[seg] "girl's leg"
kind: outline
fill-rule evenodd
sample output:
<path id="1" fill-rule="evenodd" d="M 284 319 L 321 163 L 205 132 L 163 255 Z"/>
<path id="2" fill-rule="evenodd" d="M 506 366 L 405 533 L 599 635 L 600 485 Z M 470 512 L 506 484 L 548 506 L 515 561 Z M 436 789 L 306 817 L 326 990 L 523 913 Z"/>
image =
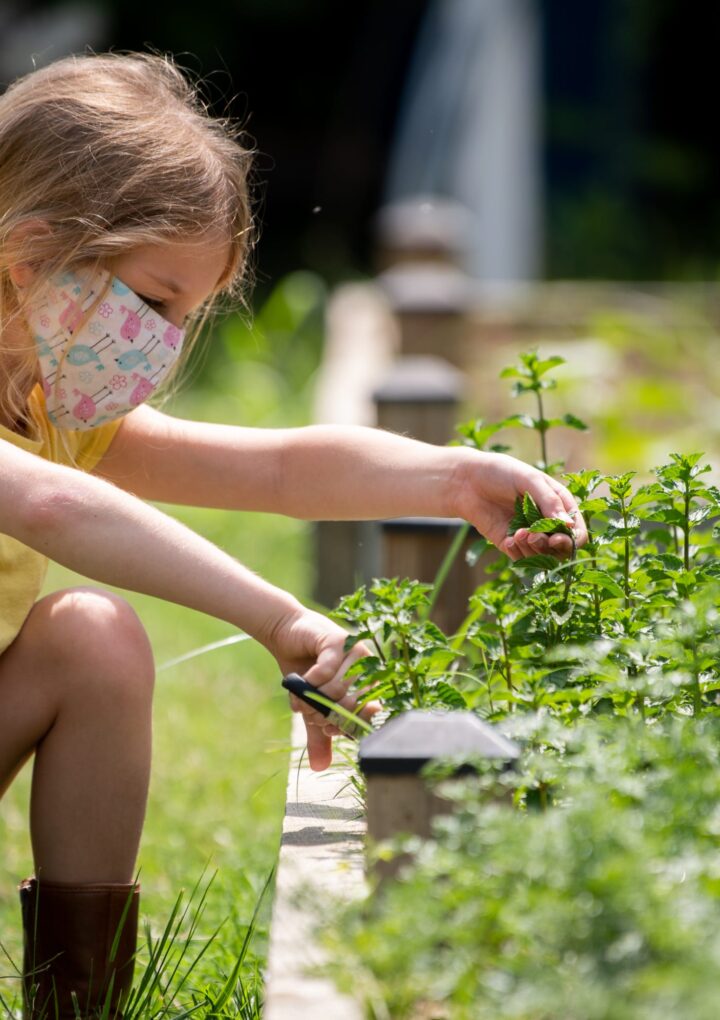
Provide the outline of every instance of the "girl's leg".
<path id="1" fill-rule="evenodd" d="M 0 658 L 0 793 L 7 787 L 23 762 L 35 750 L 31 805 L 31 832 L 36 871 L 41 880 L 73 884 L 132 882 L 145 809 L 150 768 L 153 661 L 148 639 L 134 611 L 124 600 L 110 593 L 80 588 L 49 595 L 36 604 L 17 639 Z"/>
<path id="2" fill-rule="evenodd" d="M 132 983 L 138 914 L 138 890 L 132 881 L 145 808 L 150 766 L 153 665 L 149 642 L 134 612 L 123 600 L 111 594 L 87 589 L 75 589 L 48 596 L 35 606 L 18 637 L 0 659 L 0 794 L 30 754 L 35 753 L 31 800 L 31 833 L 37 878 L 25 880 L 20 889 L 24 935 L 23 986 L 25 1020 L 50 1016 L 73 1020 L 78 1002 L 93 1015 L 120 1016 Z"/>

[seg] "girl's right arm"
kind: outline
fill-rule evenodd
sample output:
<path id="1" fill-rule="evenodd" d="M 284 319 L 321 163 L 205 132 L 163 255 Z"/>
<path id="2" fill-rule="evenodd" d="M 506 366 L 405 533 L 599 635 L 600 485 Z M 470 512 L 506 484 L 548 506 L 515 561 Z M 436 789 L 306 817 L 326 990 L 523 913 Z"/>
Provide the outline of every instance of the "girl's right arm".
<path id="1" fill-rule="evenodd" d="M 231 622 L 267 645 L 269 632 L 283 617 L 296 611 L 301 606 L 292 596 L 262 580 L 210 542 L 167 515 L 109 483 L 81 471 L 52 463 L 0 440 L 0 474 L 4 480 L 0 494 L 0 530 L 63 565 L 100 582 L 170 600 Z"/>
<path id="2" fill-rule="evenodd" d="M 321 614 L 308 609 L 288 593 L 266 582 L 221 550 L 174 519 L 103 480 L 75 469 L 51 463 L 0 439 L 0 530 L 61 564 L 99 582 L 169 600 L 227 621 L 259 640 L 276 659 L 282 673 L 300 672 L 325 695 L 351 710 L 357 702 L 344 675 L 352 661 L 366 652 L 359 644 L 348 654 L 344 648 L 347 632 Z M 318 712 L 296 705 L 303 713 L 308 731 L 308 750 L 311 767 L 325 769 L 331 761 L 331 738 L 336 732 Z M 362 715 L 368 718 L 380 707 L 373 702 L 362 709 Z"/>
<path id="3" fill-rule="evenodd" d="M 346 688 L 339 683 L 345 656 L 343 645 L 347 633 L 322 615 L 309 610 L 288 593 L 266 582 L 208 541 L 169 516 L 107 482 L 76 469 L 50 463 L 0 439 L 0 530 L 61 564 L 100 582 L 169 600 L 225 620 L 256 638 L 276 657 L 282 669 L 305 671 L 309 680 L 319 686 L 331 682 L 328 697 L 342 698 Z"/>

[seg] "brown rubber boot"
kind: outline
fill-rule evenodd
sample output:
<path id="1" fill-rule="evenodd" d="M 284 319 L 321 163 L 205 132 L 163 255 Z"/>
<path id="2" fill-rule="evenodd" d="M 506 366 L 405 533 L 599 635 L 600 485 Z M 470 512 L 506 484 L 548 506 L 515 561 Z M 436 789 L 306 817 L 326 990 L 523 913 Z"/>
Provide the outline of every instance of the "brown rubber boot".
<path id="1" fill-rule="evenodd" d="M 123 1006 L 132 985 L 138 921 L 139 887 L 133 884 L 100 884 L 76 885 L 51 882 L 32 878 L 21 882 L 20 891 L 24 938 L 23 984 L 25 1020 L 76 1020 L 75 998 L 80 1017 L 94 1017 L 100 1014 L 109 999 L 110 1007 L 105 1015 L 113 1020 L 121 1020 Z"/>

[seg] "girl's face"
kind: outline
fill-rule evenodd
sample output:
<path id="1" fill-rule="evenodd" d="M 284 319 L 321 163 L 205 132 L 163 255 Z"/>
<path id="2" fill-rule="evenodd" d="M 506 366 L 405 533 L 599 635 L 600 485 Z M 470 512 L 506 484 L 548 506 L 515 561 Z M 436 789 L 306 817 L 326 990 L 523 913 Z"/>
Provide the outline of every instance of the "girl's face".
<path id="1" fill-rule="evenodd" d="M 182 328 L 187 317 L 201 306 L 216 290 L 227 268 L 230 257 L 230 244 L 224 238 L 209 234 L 200 240 L 172 241 L 142 245 L 114 259 L 109 267 L 112 273 L 162 316 L 178 328 Z"/>

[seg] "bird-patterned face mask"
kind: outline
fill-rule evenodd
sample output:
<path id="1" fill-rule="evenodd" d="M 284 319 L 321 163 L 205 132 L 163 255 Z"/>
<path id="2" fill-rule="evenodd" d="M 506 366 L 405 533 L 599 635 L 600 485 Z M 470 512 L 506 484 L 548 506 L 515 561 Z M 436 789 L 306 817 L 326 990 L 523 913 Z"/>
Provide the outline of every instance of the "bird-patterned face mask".
<path id="1" fill-rule="evenodd" d="M 58 429 L 87 430 L 126 414 L 149 397 L 173 367 L 182 347 L 184 331 L 162 318 L 146 302 L 110 273 L 101 269 L 93 274 L 81 271 L 64 272 L 51 278 L 25 314 L 37 348 L 49 419 Z"/>

